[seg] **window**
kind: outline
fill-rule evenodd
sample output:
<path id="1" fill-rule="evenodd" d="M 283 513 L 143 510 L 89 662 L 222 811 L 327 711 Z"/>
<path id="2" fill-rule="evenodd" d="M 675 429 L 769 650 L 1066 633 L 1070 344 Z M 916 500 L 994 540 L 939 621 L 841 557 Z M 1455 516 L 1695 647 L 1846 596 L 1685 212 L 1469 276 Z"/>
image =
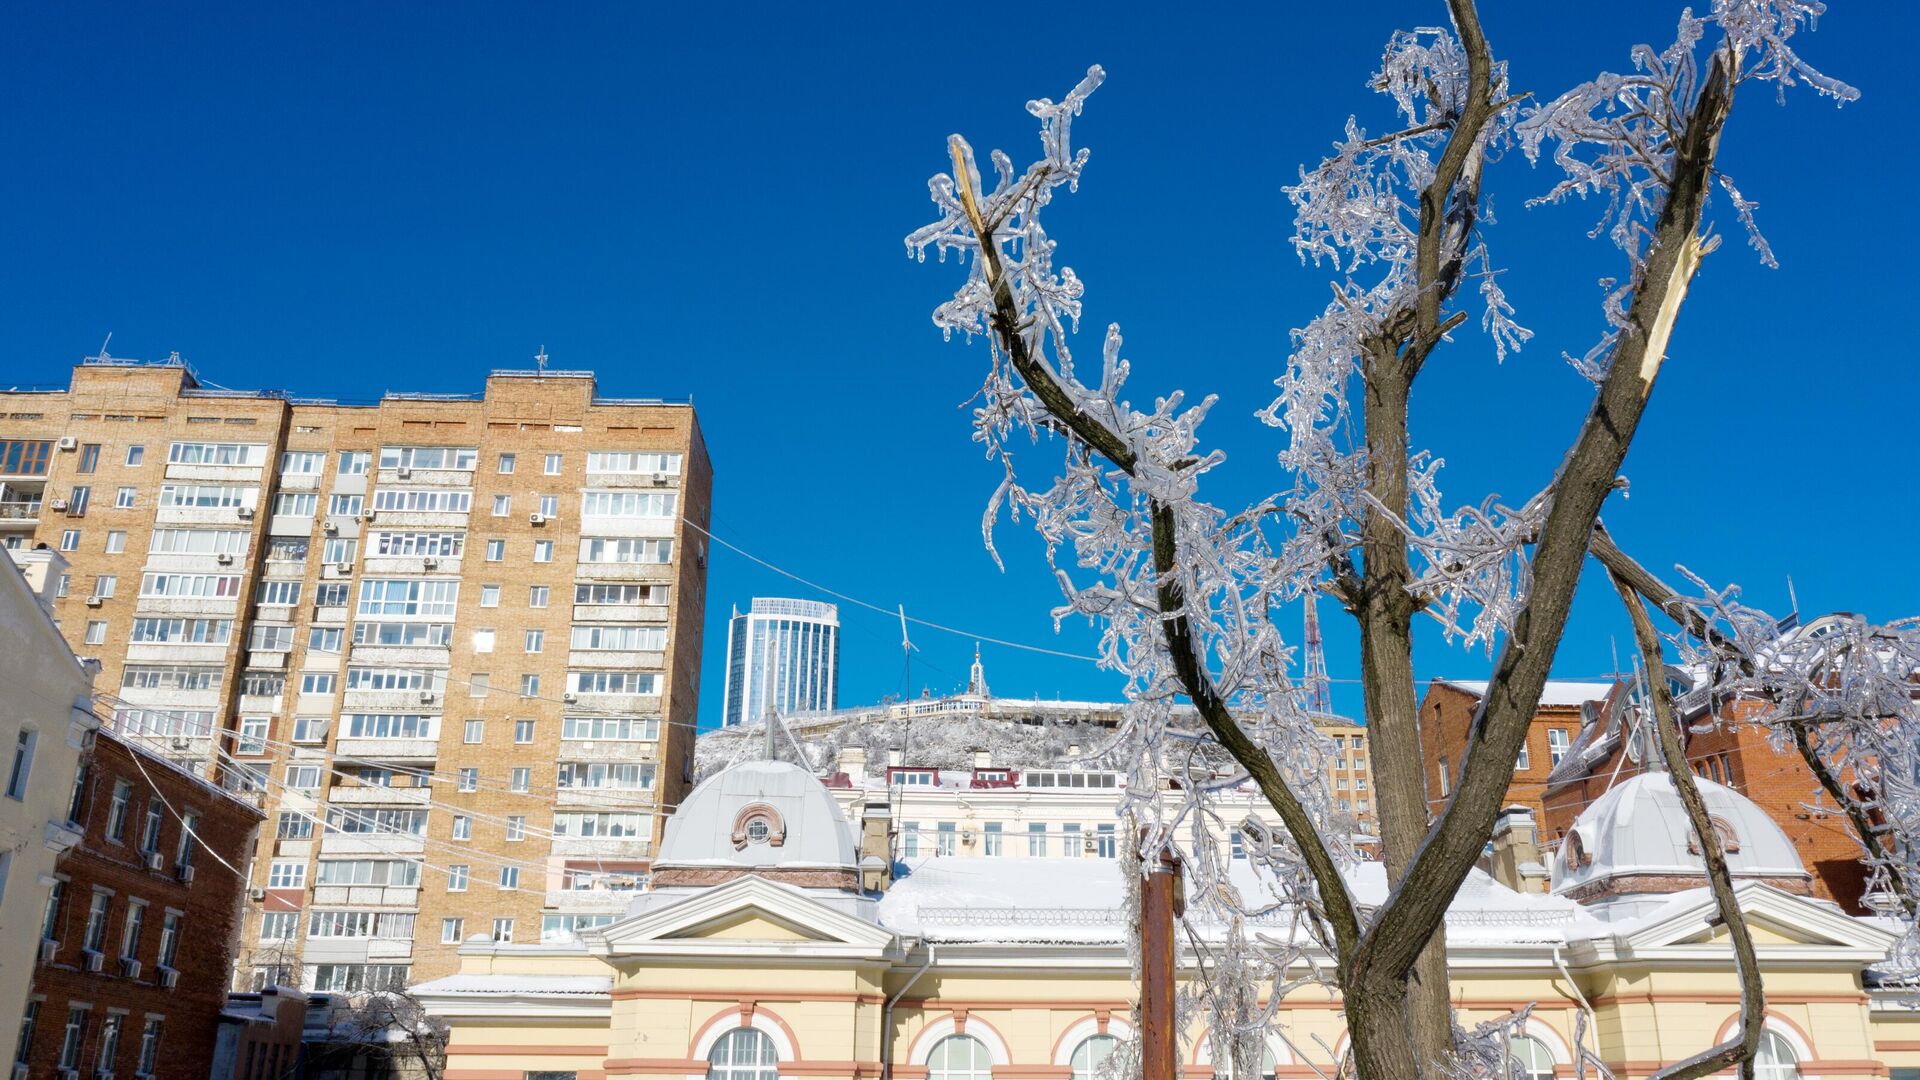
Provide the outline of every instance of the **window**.
<path id="1" fill-rule="evenodd" d="M 656 473 L 678 474 L 681 470 L 682 455 L 678 453 L 658 452 L 602 452 L 588 453 L 587 473 L 651 474 Z"/>
<path id="2" fill-rule="evenodd" d="M 154 530 L 150 542 L 149 552 L 171 554 L 242 554 L 247 550 L 249 537 L 244 530 L 216 529 L 182 529 L 163 528 Z"/>
<path id="3" fill-rule="evenodd" d="M 589 490 L 582 493 L 582 516 L 594 516 L 639 518 L 670 518 L 674 516 L 677 503 L 677 494 L 672 492 L 622 491 L 599 491 Z"/>
<path id="4" fill-rule="evenodd" d="M 505 841 L 510 842 L 519 842 L 525 840 L 526 830 L 526 817 L 522 815 L 509 815 L 506 820 L 505 833 Z"/>
<path id="5" fill-rule="evenodd" d="M 482 672 L 470 673 L 469 680 L 469 693 L 471 698 L 485 698 L 490 691 L 490 673 Z"/>
<path id="6" fill-rule="evenodd" d="M 1093 1080 L 1102 1064 L 1107 1060 L 1118 1046 L 1118 1040 L 1115 1036 L 1100 1034 L 1088 1037 L 1078 1044 L 1071 1055 L 1071 1080 Z"/>
<path id="7" fill-rule="evenodd" d="M 1530 756 L 1528 746 L 1523 742 L 1519 751 L 1515 766 L 1515 772 L 1524 771 L 1530 767 Z"/>
<path id="8" fill-rule="evenodd" d="M 256 603 L 267 605 L 298 605 L 303 583 L 296 580 L 263 580 L 258 583 L 256 594 Z"/>
<path id="9" fill-rule="evenodd" d="M 1101 858 L 1117 858 L 1117 846 L 1116 827 L 1112 824 L 1101 824 L 1096 827 L 1096 855 Z"/>
<path id="10" fill-rule="evenodd" d="M 582 605 L 667 605 L 667 587 L 656 585 L 609 585 L 584 583 L 576 585 L 574 603 Z"/>
<path id="11" fill-rule="evenodd" d="M 218 690 L 223 682 L 223 671 L 219 666 L 151 665 L 129 665 L 123 669 L 122 688 L 166 690 Z"/>
<path id="12" fill-rule="evenodd" d="M 463 939 L 464 919 L 456 917 L 449 917 L 442 920 L 441 943 L 446 944 L 459 944 Z"/>
<path id="13" fill-rule="evenodd" d="M 1549 754 L 1551 764 L 1557 766 L 1561 761 L 1569 749 L 1569 734 L 1568 729 L 1560 728 L 1550 728 L 1548 732 Z"/>
<path id="14" fill-rule="evenodd" d="M 991 1060 L 985 1045 L 971 1036 L 948 1036 L 936 1044 L 928 1058 L 927 1069 L 928 1080 L 991 1080 Z"/>
<path id="15" fill-rule="evenodd" d="M 368 579 L 361 582 L 358 610 L 360 616 L 454 616 L 457 606 L 459 582 L 454 579 Z"/>
<path id="16" fill-rule="evenodd" d="M 147 1017 L 143 1026 L 141 1044 L 136 1069 L 136 1075 L 150 1077 L 154 1074 L 157 1064 L 163 1028 L 163 1019 L 158 1017 Z"/>
<path id="17" fill-rule="evenodd" d="M 340 565 L 351 565 L 356 559 L 358 542 L 356 538 L 333 537 L 325 540 L 323 544 L 322 561 L 327 564 Z"/>
<path id="18" fill-rule="evenodd" d="M 547 586 L 531 586 L 529 590 L 528 607 L 534 609 L 543 609 L 548 606 L 551 589 Z"/>
<path id="19" fill-rule="evenodd" d="M 407 980 L 410 967 L 406 964 L 358 963 L 316 964 L 313 990 L 329 992 L 350 992 L 403 987 Z"/>
<path id="20" fill-rule="evenodd" d="M 111 893 L 97 888 L 92 894 L 81 945 L 85 951 L 104 952 L 105 937 L 111 899 Z"/>
<path id="21" fill-rule="evenodd" d="M 654 786 L 657 768 L 654 763 L 561 762 L 557 767 L 557 788 L 604 788 L 634 790 L 647 790 Z"/>
<path id="22" fill-rule="evenodd" d="M 257 505 L 258 488 L 226 485 L 164 484 L 160 487 L 159 506 L 163 508 L 207 509 L 231 509 Z"/>
<path id="23" fill-rule="evenodd" d="M 329 695 L 334 692 L 337 678 L 336 673 L 315 673 L 309 672 L 301 675 L 300 692 L 304 694 Z"/>
<path id="24" fill-rule="evenodd" d="M 116 780 L 113 786 L 105 832 L 106 838 L 110 841 L 117 843 L 124 842 L 127 826 L 132 789 L 130 784 L 125 781 Z"/>
<path id="25" fill-rule="evenodd" d="M 74 486 L 70 491 L 68 503 L 67 516 L 72 517 L 84 517 L 89 507 L 90 499 L 90 486 Z"/>
<path id="26" fill-rule="evenodd" d="M 421 864 L 410 860 L 351 859 L 322 861 L 318 865 L 315 878 L 316 885 L 378 885 L 400 887 L 412 887 L 418 884 Z"/>
<path id="27" fill-rule="evenodd" d="M 115 509 L 130 509 L 136 507 L 137 489 L 133 487 L 123 487 L 118 488 L 116 492 Z"/>
<path id="28" fill-rule="evenodd" d="M 170 445 L 168 464 L 258 467 L 265 463 L 267 447 L 261 444 L 207 443 L 176 442 Z"/>
<path id="29" fill-rule="evenodd" d="M 427 810 L 371 809 L 356 811 L 337 808 L 328 809 L 326 827 L 336 832 L 356 834 L 398 834 L 418 836 L 425 834 Z"/>
<path id="30" fill-rule="evenodd" d="M 144 597 L 215 598 L 237 598 L 240 592 L 240 577 L 235 575 L 180 574 L 176 573 L 143 573 L 140 595 Z M 281 584 L 293 586 L 297 594 L 299 582 L 281 582 Z M 262 587 L 270 583 L 262 582 Z"/>
<path id="31" fill-rule="evenodd" d="M 360 494 L 334 494 L 329 498 L 328 511 L 329 516 L 350 518 L 360 516 L 364 509 L 364 496 Z"/>
<path id="32" fill-rule="evenodd" d="M 454 815 L 452 821 L 452 831 L 451 838 L 456 841 L 467 841 L 472 839 L 472 821 L 470 816 L 464 815 Z"/>
<path id="33" fill-rule="evenodd" d="M 58 580 L 56 596 L 60 598 L 64 598 L 69 595 L 71 580 L 71 574 L 61 574 Z"/>
<path id="34" fill-rule="evenodd" d="M 771 1038 L 758 1030 L 742 1027 L 729 1032 L 716 1041 L 708 1055 L 708 1080 L 778 1080 L 778 1055 Z"/>
<path id="35" fill-rule="evenodd" d="M 296 493 L 282 492 L 275 496 L 273 504 L 273 514 L 280 515 L 310 517 L 316 514 L 318 503 L 318 495 L 313 493 Z"/>
<path id="36" fill-rule="evenodd" d="M 0 440 L 0 474 L 36 476 L 44 476 L 48 474 L 53 445 L 51 441 Z"/>
<path id="37" fill-rule="evenodd" d="M 291 941 L 297 934 L 299 923 L 299 911 L 270 911 L 262 913 L 260 937 L 261 942 Z"/>
<path id="38" fill-rule="evenodd" d="M 983 854 L 987 856 L 999 856 L 1003 854 L 1002 844 L 1003 838 L 1002 824 L 998 822 L 991 822 L 984 826 Z"/>
<path id="39" fill-rule="evenodd" d="M 127 449 L 125 463 L 128 467 L 137 467 L 143 464 L 144 458 L 144 445 L 130 445 Z"/>
<path id="40" fill-rule="evenodd" d="M 276 825 L 276 837 L 280 839 L 309 839 L 313 834 L 313 820 L 303 813 L 283 811 L 278 813 Z"/>
<path id="41" fill-rule="evenodd" d="M 79 546 L 81 534 L 80 530 L 74 529 L 63 530 L 60 546 L 60 551 L 69 552 L 77 550 Z"/>
<path id="42" fill-rule="evenodd" d="M 273 860 L 270 865 L 268 887 L 292 889 L 304 888 L 308 866 L 304 860 Z"/>
<path id="43" fill-rule="evenodd" d="M 518 890 L 520 868 L 516 866 L 502 866 L 499 871 L 499 878 L 498 887 L 502 890 Z M 510 936 L 504 940 L 511 940 Z"/>
<path id="44" fill-rule="evenodd" d="M 349 599 L 349 586 L 345 583 L 321 583 L 316 588 L 314 601 L 316 608 L 345 607 Z M 355 625 L 356 642 L 360 641 L 361 626 Z"/>
<path id="45" fill-rule="evenodd" d="M 579 561 L 583 563 L 667 563 L 672 557 L 672 539 L 604 538 L 582 538 Z"/>
<path id="46" fill-rule="evenodd" d="M 87 623 L 85 635 L 85 643 L 89 645 L 98 645 L 106 643 L 107 622 L 99 620 L 94 620 Z"/>
<path id="47" fill-rule="evenodd" d="M 570 740 L 615 741 L 647 741 L 659 738 L 659 719 L 630 717 L 564 717 L 562 738 Z"/>
<path id="48" fill-rule="evenodd" d="M 18 733 L 6 791 L 7 797 L 23 801 L 30 779 L 38 732 L 24 726 Z"/>
<path id="49" fill-rule="evenodd" d="M 563 467 L 563 455 L 559 454 L 545 454 L 544 471 L 545 475 L 560 475 Z"/>
<path id="50" fill-rule="evenodd" d="M 492 517 L 505 517 L 510 515 L 511 509 L 511 497 L 507 495 L 494 495 L 492 502 Z"/>
<path id="51" fill-rule="evenodd" d="M 534 740 L 534 721 L 530 719 L 514 720 L 514 743 L 519 744 L 531 744 Z"/>
<path id="52" fill-rule="evenodd" d="M 366 451 L 341 451 L 337 474 L 343 476 L 364 475 L 369 471 L 371 463 L 371 453 Z"/>
<path id="53" fill-rule="evenodd" d="M 91 443 L 82 446 L 77 468 L 78 473 L 86 474 L 95 472 L 98 467 L 102 445 Z"/>
<path id="54" fill-rule="evenodd" d="M 288 651 L 292 648 L 294 637 L 294 626 L 285 624 L 256 623 L 250 628 L 248 647 L 253 650 L 268 651 Z"/>
<path id="55" fill-rule="evenodd" d="M 533 562 L 538 563 L 550 563 L 553 559 L 554 543 L 550 540 L 539 540 L 534 543 Z"/>
<path id="56" fill-rule="evenodd" d="M 117 591 L 117 575 L 98 575 L 95 580 L 92 595 L 110 599 Z"/>
<path id="57" fill-rule="evenodd" d="M 320 452 L 286 451 L 282 453 L 280 463 L 280 473 L 292 475 L 317 476 L 323 472 L 325 454 Z"/>
<path id="58" fill-rule="evenodd" d="M 131 643 L 159 643 L 224 645 L 230 640 L 232 624 L 231 620 L 222 619 L 144 618 L 135 619 L 129 639 Z"/>
<path id="59" fill-rule="evenodd" d="M 478 790 L 479 769 L 475 767 L 464 767 L 459 769 L 457 790 L 461 792 L 474 792 Z"/>
<path id="60" fill-rule="evenodd" d="M 936 854 L 942 856 L 952 856 L 957 854 L 957 825 L 953 822 L 939 822 L 936 827 Z"/>
<path id="61" fill-rule="evenodd" d="M 157 852 L 160 848 L 164 809 L 157 795 L 148 799 L 139 848 L 144 852 Z"/>
<path id="62" fill-rule="evenodd" d="M 1450 793 L 1450 774 L 1447 760 L 1444 756 L 1439 758 L 1439 794 L 1444 797 Z"/>
<path id="63" fill-rule="evenodd" d="M 41 927 L 43 940 L 56 941 L 61 924 L 60 916 L 62 900 L 64 896 L 66 881 L 62 878 L 56 877 L 51 885 Z"/>
<path id="64" fill-rule="evenodd" d="M 405 739 L 432 739 L 437 737 L 439 717 L 417 714 L 358 713 L 345 715 L 345 736 L 351 738 Z"/>
<path id="65" fill-rule="evenodd" d="M 568 675 L 568 692 L 578 695 L 616 694 L 649 695 L 659 694 L 657 673 L 609 671 L 570 671 Z"/>
<path id="66" fill-rule="evenodd" d="M 524 638 L 524 652 L 531 654 L 542 653 L 544 645 L 544 630 L 526 630 Z"/>
<path id="67" fill-rule="evenodd" d="M 452 639 L 451 624 L 419 622 L 358 622 L 354 628 L 354 643 L 370 645 L 447 647 Z"/>
<path id="68" fill-rule="evenodd" d="M 525 793 L 529 791 L 531 771 L 530 767 L 518 767 L 510 769 L 509 775 L 509 791 L 516 793 Z"/>
<path id="69" fill-rule="evenodd" d="M 490 539 L 486 541 L 485 554 L 485 560 L 489 562 L 499 562 L 504 560 L 505 554 L 505 539 Z"/>
<path id="70" fill-rule="evenodd" d="M 1062 826 L 1063 838 L 1063 854 L 1069 857 L 1078 857 L 1083 854 L 1083 847 L 1081 839 L 1081 826 L 1077 823 L 1070 823 Z"/>
<path id="71" fill-rule="evenodd" d="M 662 626 L 622 625 L 575 625 L 571 632 L 571 649 L 579 651 L 663 651 L 666 646 L 666 628 Z"/>
<path id="72" fill-rule="evenodd" d="M 1034 822 L 1028 824 L 1028 856 L 1033 857 L 1045 857 L 1047 853 L 1047 832 L 1045 823 Z"/>
<path id="73" fill-rule="evenodd" d="M 537 495 L 539 509 L 538 512 L 549 519 L 557 517 L 558 511 L 558 495 Z"/>
<path id="74" fill-rule="evenodd" d="M 472 492 L 462 489 L 426 488 L 420 489 L 380 487 L 374 492 L 372 509 L 378 511 L 422 513 L 443 513 L 466 514 L 471 510 Z"/>
<path id="75" fill-rule="evenodd" d="M 521 676 L 521 696 L 530 698 L 538 696 L 540 681 L 538 674 L 527 673 Z"/>
<path id="76" fill-rule="evenodd" d="M 471 448 L 430 446 L 426 447 L 383 447 L 380 452 L 380 469 L 408 468 L 463 470 L 472 471 L 477 463 L 477 449 Z"/>
<path id="77" fill-rule="evenodd" d="M 910 858 L 919 857 L 919 825 L 915 822 L 904 823 L 902 842 L 902 851 L 903 857 Z"/>
<path id="78" fill-rule="evenodd" d="M 1762 1033 L 1754 1061 L 1754 1080 L 1798 1080 L 1800 1074 L 1797 1067 L 1798 1057 L 1793 1048 L 1782 1035 L 1772 1030 L 1767 1030 Z"/>
<path id="79" fill-rule="evenodd" d="M 494 918 L 492 925 L 492 941 L 502 943 L 511 943 L 513 939 L 514 922 L 513 918 Z"/>
<path id="80" fill-rule="evenodd" d="M 106 553 L 113 554 L 123 553 L 126 549 L 126 531 L 115 530 L 108 532 L 106 542 Z"/>
<path id="81" fill-rule="evenodd" d="M 58 1062 L 59 1069 L 77 1070 L 81 1050 L 83 1043 L 88 1010 L 85 1006 L 70 1006 L 63 1033 Z"/>
<path id="82" fill-rule="evenodd" d="M 555 836 L 591 838 L 642 838 L 650 836 L 645 814 L 631 813 L 557 812 L 553 820 L 553 832 Z"/>
<path id="83" fill-rule="evenodd" d="M 500 453 L 498 460 L 497 473 L 504 475 L 509 475 L 515 473 L 516 455 L 512 453 Z"/>
<path id="84" fill-rule="evenodd" d="M 484 739 L 484 720 L 466 720 L 464 726 L 463 739 L 465 743 L 472 744 L 482 743 Z"/>
<path id="85" fill-rule="evenodd" d="M 495 608 L 499 606 L 501 586 L 497 585 L 482 585 L 481 589 L 480 608 Z"/>
<path id="86" fill-rule="evenodd" d="M 322 766 L 315 764 L 293 764 L 286 767 L 285 782 L 287 787 L 309 793 L 317 790 L 321 786 Z"/>

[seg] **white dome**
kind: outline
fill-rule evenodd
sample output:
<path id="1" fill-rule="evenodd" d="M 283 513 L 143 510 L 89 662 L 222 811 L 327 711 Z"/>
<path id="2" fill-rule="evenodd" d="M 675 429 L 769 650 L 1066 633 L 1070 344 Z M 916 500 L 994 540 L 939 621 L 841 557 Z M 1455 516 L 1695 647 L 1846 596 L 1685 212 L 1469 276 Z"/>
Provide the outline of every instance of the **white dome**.
<path id="1" fill-rule="evenodd" d="M 1705 867 L 1676 788 L 1667 772 L 1641 773 L 1615 785 L 1579 815 L 1554 857 L 1553 892 L 1590 895 L 1665 892 L 1704 885 Z M 1732 877 L 1806 881 L 1809 877 L 1793 844 L 1766 812 L 1738 792 L 1702 777 L 1694 780 L 1723 843 Z"/>
<path id="2" fill-rule="evenodd" d="M 858 854 L 850 826 L 835 800 L 815 776 L 794 764 L 778 761 L 751 761 L 730 766 L 695 787 L 669 819 L 654 869 L 672 868 L 807 869 L 857 870 Z"/>

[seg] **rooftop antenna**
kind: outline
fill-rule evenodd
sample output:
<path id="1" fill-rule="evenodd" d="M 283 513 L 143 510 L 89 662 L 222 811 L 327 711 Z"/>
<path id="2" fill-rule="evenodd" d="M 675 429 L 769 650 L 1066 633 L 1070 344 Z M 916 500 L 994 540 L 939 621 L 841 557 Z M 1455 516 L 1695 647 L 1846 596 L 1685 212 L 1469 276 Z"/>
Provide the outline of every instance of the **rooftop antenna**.
<path id="1" fill-rule="evenodd" d="M 1307 692 L 1307 711 L 1315 715 L 1331 715 L 1330 686 L 1317 610 L 1317 594 L 1310 590 L 1305 593 L 1304 632 L 1304 661 L 1303 684 Z"/>
<path id="2" fill-rule="evenodd" d="M 904 604 L 899 604 L 898 611 L 902 635 L 901 645 L 903 650 L 903 687 L 902 694 L 903 700 L 911 697 L 911 654 L 918 649 L 910 640 L 907 619 L 904 613 Z"/>
<path id="3" fill-rule="evenodd" d="M 535 357 L 536 367 L 539 374 L 544 375 L 549 359 L 543 344 Z"/>
<path id="4" fill-rule="evenodd" d="M 1797 598 L 1792 580 L 1791 575 L 1787 575 L 1787 586 L 1789 594 L 1791 611 L 1797 623 L 1799 612 Z"/>
<path id="5" fill-rule="evenodd" d="M 111 356 L 108 351 L 108 346 L 111 340 L 112 334 L 110 330 L 106 335 L 96 357 L 92 358 L 98 362 L 104 363 L 111 360 Z"/>

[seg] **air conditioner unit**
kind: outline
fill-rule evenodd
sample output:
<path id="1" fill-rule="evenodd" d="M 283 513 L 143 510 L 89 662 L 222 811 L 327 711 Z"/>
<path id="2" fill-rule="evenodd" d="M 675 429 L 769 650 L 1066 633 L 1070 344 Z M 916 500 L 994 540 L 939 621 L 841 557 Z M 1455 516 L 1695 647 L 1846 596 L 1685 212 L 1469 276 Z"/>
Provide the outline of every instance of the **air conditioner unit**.
<path id="1" fill-rule="evenodd" d="M 546 515 L 536 512 L 531 514 L 529 520 L 532 525 L 543 525 L 547 520 Z"/>
<path id="2" fill-rule="evenodd" d="M 103 953 L 91 950 L 83 950 L 83 955 L 86 971 L 94 973 L 98 973 L 103 970 L 105 957 Z"/>
<path id="3" fill-rule="evenodd" d="M 41 963 L 51 963 L 56 955 L 60 943 L 52 939 L 43 939 L 40 944 L 39 957 Z"/>
<path id="4" fill-rule="evenodd" d="M 179 881 L 183 884 L 191 884 L 194 878 L 195 871 L 195 867 L 190 864 L 184 864 L 177 867 L 177 876 Z"/>
<path id="5" fill-rule="evenodd" d="M 103 606 L 103 597 L 96 595 L 85 597 L 85 604 L 89 607 L 99 607 Z"/>
<path id="6" fill-rule="evenodd" d="M 71 436 L 63 436 L 58 439 L 57 445 L 59 450 L 68 451 L 75 450 L 78 445 L 77 437 Z"/>
<path id="7" fill-rule="evenodd" d="M 174 750 L 187 750 L 191 748 L 191 742 L 189 738 L 185 736 L 174 736 L 171 740 L 171 745 Z"/>
<path id="8" fill-rule="evenodd" d="M 435 696 L 433 692 L 429 691 L 422 691 L 419 696 L 419 700 L 421 704 L 430 704 L 434 702 Z"/>
<path id="9" fill-rule="evenodd" d="M 157 968 L 157 972 L 159 979 L 159 985 L 163 988 L 173 988 L 177 983 L 179 972 L 175 969 L 163 965 Z"/>
<path id="10" fill-rule="evenodd" d="M 972 830 L 964 830 L 961 835 L 961 840 L 963 844 L 970 846 L 976 842 L 976 833 Z"/>
<path id="11" fill-rule="evenodd" d="M 411 468 L 406 466 L 398 466 L 395 471 L 397 476 L 402 479 L 410 478 L 412 474 Z"/>
<path id="12" fill-rule="evenodd" d="M 376 518 L 377 510 L 368 509 L 362 512 L 360 519 L 367 522 L 373 522 Z"/>
<path id="13" fill-rule="evenodd" d="M 432 570 L 438 568 L 438 558 L 428 557 L 422 560 L 423 569 Z"/>
<path id="14" fill-rule="evenodd" d="M 139 959 L 129 956 L 120 957 L 122 976 L 129 979 L 138 979 L 142 971 L 142 963 Z"/>
<path id="15" fill-rule="evenodd" d="M 341 562 L 336 564 L 336 570 L 343 574 L 350 574 L 352 570 L 352 562 Z"/>
<path id="16" fill-rule="evenodd" d="M 264 888 L 254 887 L 248 890 L 249 899 L 255 901 L 263 901 L 266 897 L 266 891 Z"/>
<path id="17" fill-rule="evenodd" d="M 1083 842 L 1083 850 L 1089 853 L 1096 853 L 1098 850 L 1098 845 L 1096 837 L 1092 836 L 1087 836 Z"/>
<path id="18" fill-rule="evenodd" d="M 329 519 L 323 526 L 323 531 L 325 535 L 331 536 L 336 535 L 339 531 L 339 525 L 335 522 Z"/>
<path id="19" fill-rule="evenodd" d="M 55 498 L 47 501 L 46 505 L 50 510 L 57 511 L 65 511 L 68 507 L 68 503 L 67 499 Z"/>
<path id="20" fill-rule="evenodd" d="M 255 514 L 255 508 L 247 506 L 241 506 L 236 508 L 236 514 L 240 520 L 251 520 Z"/>
<path id="21" fill-rule="evenodd" d="M 577 695 L 572 692 L 563 692 L 561 696 L 562 701 L 568 703 L 572 703 L 577 701 Z"/>
<path id="22" fill-rule="evenodd" d="M 653 484 L 657 486 L 663 486 L 669 484 L 671 480 L 671 474 L 663 472 L 655 472 L 652 477 Z"/>
<path id="23" fill-rule="evenodd" d="M 216 555 L 216 562 L 220 565 L 232 565 L 234 559 L 232 554 L 223 552 Z"/>
<path id="24" fill-rule="evenodd" d="M 162 869 L 164 860 L 162 854 L 158 851 L 149 851 L 144 854 L 146 868 L 151 871 L 158 871 Z"/>

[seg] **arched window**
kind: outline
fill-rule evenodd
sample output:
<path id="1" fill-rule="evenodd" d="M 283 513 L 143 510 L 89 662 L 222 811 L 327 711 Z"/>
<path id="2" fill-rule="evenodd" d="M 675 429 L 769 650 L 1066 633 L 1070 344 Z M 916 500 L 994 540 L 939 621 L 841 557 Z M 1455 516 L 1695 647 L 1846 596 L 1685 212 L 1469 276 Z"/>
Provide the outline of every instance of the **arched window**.
<path id="1" fill-rule="evenodd" d="M 1541 1040 L 1530 1036 L 1519 1035 L 1511 1038 L 1509 1045 L 1509 1056 L 1515 1080 L 1551 1080 L 1555 1076 L 1553 1055 Z"/>
<path id="2" fill-rule="evenodd" d="M 1093 1080 L 1100 1067 L 1114 1051 L 1118 1044 L 1118 1039 L 1112 1035 L 1096 1034 L 1081 1041 L 1071 1055 L 1072 1080 Z"/>
<path id="3" fill-rule="evenodd" d="M 945 1038 L 935 1045 L 928 1057 L 928 1080 L 991 1080 L 991 1059 L 986 1046 L 977 1039 L 962 1034 Z"/>
<path id="4" fill-rule="evenodd" d="M 1776 1031 L 1763 1031 L 1755 1058 L 1755 1080 L 1799 1080 L 1800 1075 L 1797 1066 L 1797 1055 L 1789 1042 Z"/>
<path id="5" fill-rule="evenodd" d="M 771 1037 L 758 1030 L 742 1027 L 729 1032 L 716 1041 L 709 1054 L 708 1080 L 777 1080 L 777 1053 Z"/>

